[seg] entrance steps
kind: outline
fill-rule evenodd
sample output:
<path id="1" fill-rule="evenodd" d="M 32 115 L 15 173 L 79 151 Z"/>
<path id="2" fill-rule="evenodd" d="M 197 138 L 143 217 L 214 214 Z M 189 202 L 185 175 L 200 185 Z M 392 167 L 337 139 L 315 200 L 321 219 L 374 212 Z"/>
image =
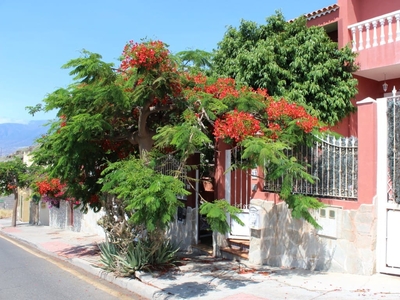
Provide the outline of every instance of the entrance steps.
<path id="1" fill-rule="evenodd" d="M 228 242 L 228 246 L 220 249 L 222 257 L 233 260 L 248 260 L 248 258 L 250 242 L 249 240 L 235 239 L 228 239 L 227 242 Z"/>
<path id="2" fill-rule="evenodd" d="M 228 245 L 227 247 L 220 248 L 221 257 L 231 260 L 248 260 L 248 257 L 250 241 L 249 240 L 233 239 L 227 239 Z M 212 244 L 200 244 L 202 243 L 196 245 L 192 245 L 193 251 L 199 254 L 204 255 L 208 255 L 212 256 Z"/>

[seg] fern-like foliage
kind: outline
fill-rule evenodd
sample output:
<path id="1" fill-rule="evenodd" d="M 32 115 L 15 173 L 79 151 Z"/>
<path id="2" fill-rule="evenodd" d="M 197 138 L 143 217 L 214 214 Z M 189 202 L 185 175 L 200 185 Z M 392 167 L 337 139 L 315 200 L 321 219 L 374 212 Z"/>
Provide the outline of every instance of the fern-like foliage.
<path id="1" fill-rule="evenodd" d="M 159 129 L 157 133 L 153 138 L 156 142 L 155 141 L 155 146 L 161 149 L 172 146 L 179 152 L 182 159 L 186 159 L 190 153 L 192 154 L 202 148 L 206 145 L 211 143 L 210 139 L 200 128 L 193 125 L 189 123 L 182 123 L 184 124 L 173 126 L 165 126 Z"/>
<path id="2" fill-rule="evenodd" d="M 138 226 L 143 225 L 149 233 L 157 230 L 162 233 L 173 220 L 178 207 L 183 206 L 182 202 L 177 199 L 177 195 L 186 195 L 190 194 L 185 188 L 183 182 L 177 178 L 161 174 L 148 166 L 140 159 L 131 158 L 129 160 L 117 162 L 112 164 L 104 171 L 105 177 L 102 182 L 103 186 L 102 191 L 113 194 L 124 201 L 126 211 L 133 212 L 129 221 Z"/>
<path id="3" fill-rule="evenodd" d="M 317 199 L 313 197 L 293 193 L 294 183 L 296 179 L 304 179 L 313 184 L 316 178 L 311 175 L 307 172 L 307 165 L 303 162 L 298 160 L 294 157 L 289 155 L 290 146 L 286 143 L 278 141 L 274 141 L 263 138 L 250 137 L 242 142 L 243 152 L 241 157 L 245 162 L 244 167 L 252 168 L 257 165 L 264 166 L 264 173 L 266 180 L 275 180 L 279 178 L 283 178 L 280 192 L 279 193 L 280 198 L 287 203 L 293 217 L 296 218 L 303 218 L 316 228 L 320 228 L 320 226 L 310 213 L 310 210 L 321 208 L 325 205 Z"/>
<path id="4" fill-rule="evenodd" d="M 212 67 L 211 61 L 212 57 L 212 53 L 204 51 L 205 50 L 195 49 L 196 50 L 191 50 L 181 51 L 176 54 L 176 59 L 179 60 L 182 69 L 190 71 L 194 73 L 206 70 Z"/>
<path id="5" fill-rule="evenodd" d="M 316 221 L 310 212 L 310 209 L 318 209 L 324 207 L 324 204 L 314 197 L 306 196 L 298 194 L 290 194 L 285 201 L 288 205 L 289 209 L 291 209 L 291 213 L 292 217 L 298 219 L 302 218 L 312 225 L 317 229 L 321 229 L 322 228 Z"/>
<path id="6" fill-rule="evenodd" d="M 277 164 L 281 164 L 287 158 L 283 150 L 289 149 L 289 146 L 283 142 L 264 139 L 253 137 L 249 137 L 241 143 L 243 147 L 242 159 L 248 161 L 251 167 L 254 167 L 255 165 L 262 166 L 266 165 L 266 163 Z"/>
<path id="7" fill-rule="evenodd" d="M 224 234 L 228 233 L 230 229 L 230 225 L 228 222 L 228 216 L 239 224 L 243 226 L 244 224 L 237 215 L 242 211 L 240 209 L 231 205 L 225 200 L 221 199 L 222 200 L 216 200 L 213 202 L 205 202 L 201 204 L 200 209 L 200 214 L 205 215 L 207 222 L 210 226 L 211 230 L 219 233 Z"/>

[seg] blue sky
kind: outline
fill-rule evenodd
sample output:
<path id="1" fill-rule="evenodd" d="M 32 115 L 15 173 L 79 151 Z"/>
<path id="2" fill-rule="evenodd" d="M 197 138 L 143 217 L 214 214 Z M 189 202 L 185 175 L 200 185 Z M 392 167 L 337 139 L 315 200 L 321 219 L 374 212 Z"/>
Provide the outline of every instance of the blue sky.
<path id="1" fill-rule="evenodd" d="M 278 10 L 282 11 L 286 19 L 291 19 L 335 3 L 335 0 L 282 0 L 278 1 L 256 0 L 241 1 L 237 0 L 192 1 L 178 0 L 154 0 L 150 1 L 126 0 L 109 1 L 103 0 L 70 0 L 66 1 L 30 0 L 0 0 L 0 123 L 50 119 L 55 117 L 56 112 L 32 116 L 27 113 L 26 106 L 35 106 L 49 93 L 60 87 L 65 87 L 71 82 L 68 71 L 60 68 L 69 60 L 78 57 L 82 49 L 101 54 L 106 62 L 116 62 L 126 42 L 130 40 L 139 41 L 144 38 L 158 39 L 170 45 L 170 51 L 175 52 L 190 49 L 214 50 L 222 39 L 227 26 L 238 26 L 241 19 L 254 21 L 260 24 L 265 23 L 265 18 L 273 14 Z"/>

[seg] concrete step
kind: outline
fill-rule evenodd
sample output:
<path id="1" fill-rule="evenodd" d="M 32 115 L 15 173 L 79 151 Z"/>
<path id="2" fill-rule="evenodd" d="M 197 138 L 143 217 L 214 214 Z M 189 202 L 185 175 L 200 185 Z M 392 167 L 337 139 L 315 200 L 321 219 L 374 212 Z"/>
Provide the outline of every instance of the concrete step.
<path id="1" fill-rule="evenodd" d="M 236 239 L 228 239 L 228 247 L 220 248 L 222 257 L 233 260 L 248 260 L 248 256 L 249 250 L 250 241 L 248 240 Z"/>
<path id="2" fill-rule="evenodd" d="M 195 245 L 192 245 L 193 252 L 200 255 L 207 255 L 212 256 L 213 252 L 213 250 L 212 245 L 204 244 L 199 244 Z"/>
<path id="3" fill-rule="evenodd" d="M 221 254 L 222 257 L 231 260 L 248 260 L 248 257 L 250 241 L 249 240 L 233 239 L 228 239 L 228 247 L 224 247 L 220 248 Z M 193 245 L 192 244 L 193 252 L 200 255 L 207 255 L 212 256 L 213 252 L 212 245 L 208 244 L 201 244 Z"/>

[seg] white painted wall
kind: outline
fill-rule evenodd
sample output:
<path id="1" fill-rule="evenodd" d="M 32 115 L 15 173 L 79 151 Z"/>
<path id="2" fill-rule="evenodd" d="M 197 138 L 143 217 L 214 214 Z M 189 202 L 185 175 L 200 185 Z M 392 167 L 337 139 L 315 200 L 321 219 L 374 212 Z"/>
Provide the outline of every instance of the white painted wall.
<path id="1" fill-rule="evenodd" d="M 79 207 L 74 209 L 73 214 L 73 226 L 71 226 L 70 206 L 69 202 L 61 201 L 59 208 L 53 207 L 49 208 L 49 226 L 56 228 L 65 229 L 78 232 L 82 232 L 90 234 L 95 234 L 100 236 L 104 236 L 104 231 L 97 223 L 100 218 L 104 215 L 104 210 L 96 213 L 90 210 L 85 214 L 80 211 Z"/>

